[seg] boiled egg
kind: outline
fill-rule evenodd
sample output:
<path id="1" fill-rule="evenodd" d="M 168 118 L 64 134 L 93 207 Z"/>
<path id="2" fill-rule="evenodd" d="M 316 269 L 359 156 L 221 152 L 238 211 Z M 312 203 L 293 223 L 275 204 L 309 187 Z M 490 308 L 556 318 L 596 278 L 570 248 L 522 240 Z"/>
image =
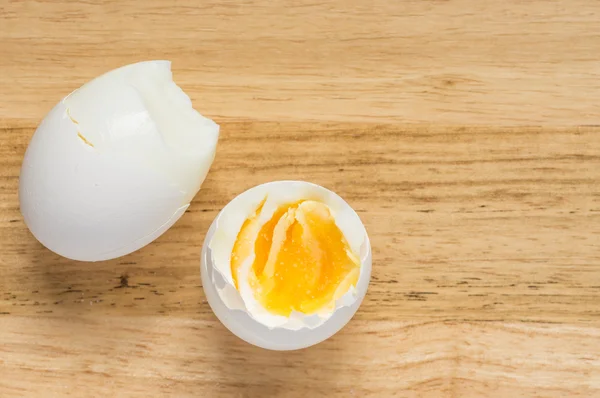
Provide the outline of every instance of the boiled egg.
<path id="1" fill-rule="evenodd" d="M 278 181 L 257 186 L 241 194 L 229 203 L 216 218 L 206 239 L 202 260 L 203 284 L 210 304 L 217 315 L 235 334 L 255 344 L 269 348 L 290 349 L 313 344 L 338 330 L 351 318 L 366 293 L 371 271 L 371 252 L 367 233 L 358 215 L 341 197 L 323 187 L 303 181 Z M 313 331 L 303 339 L 298 339 L 297 332 Z"/>
<path id="2" fill-rule="evenodd" d="M 28 146 L 21 169 L 19 193 L 21 211 L 27 225 L 35 237 L 49 249 L 67 258 L 86 261 L 106 260 L 128 254 L 151 242 L 163 233 L 181 217 L 200 188 L 214 159 L 219 132 L 217 124 L 194 110 L 190 99 L 173 81 L 169 61 L 148 61 L 125 66 L 111 71 L 87 83 L 61 100 L 42 121 Z"/>

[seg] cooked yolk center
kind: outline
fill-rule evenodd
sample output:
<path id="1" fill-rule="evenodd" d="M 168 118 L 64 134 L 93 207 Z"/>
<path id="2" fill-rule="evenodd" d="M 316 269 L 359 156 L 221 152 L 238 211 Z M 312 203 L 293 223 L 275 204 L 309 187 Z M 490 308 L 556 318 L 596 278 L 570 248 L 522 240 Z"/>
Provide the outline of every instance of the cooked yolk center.
<path id="1" fill-rule="evenodd" d="M 258 221 L 264 202 L 260 204 L 254 213 L 242 225 L 233 248 L 231 258 L 232 273 L 235 284 L 239 289 L 239 278 L 246 277 L 255 297 L 266 309 L 275 314 L 289 316 L 293 310 L 308 314 L 333 305 L 352 285 L 356 285 L 359 275 L 360 263 L 358 258 L 351 250 L 343 234 L 337 226 L 328 206 L 320 202 L 306 200 L 279 207 L 268 222 L 259 227 Z M 244 262 L 253 252 L 256 256 L 248 273 L 240 274 Z"/>

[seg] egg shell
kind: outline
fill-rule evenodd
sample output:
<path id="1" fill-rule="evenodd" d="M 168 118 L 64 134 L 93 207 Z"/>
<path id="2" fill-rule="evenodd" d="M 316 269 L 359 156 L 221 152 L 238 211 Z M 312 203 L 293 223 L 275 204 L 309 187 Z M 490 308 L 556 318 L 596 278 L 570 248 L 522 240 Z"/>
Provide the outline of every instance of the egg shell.
<path id="1" fill-rule="evenodd" d="M 166 81 L 171 78 L 170 64 L 167 60 L 136 64 L 112 71 L 89 83 L 57 104 L 44 119 L 36 131 L 28 147 L 21 169 L 19 193 L 21 209 L 25 222 L 33 234 L 44 246 L 61 255 L 75 260 L 96 261 L 111 259 L 133 252 L 154 240 L 175 223 L 185 212 L 191 199 L 200 187 L 212 161 L 218 137 L 218 125 L 201 120 L 208 129 L 206 147 L 197 151 L 207 154 L 192 169 L 186 181 L 174 176 L 177 170 L 161 166 L 170 159 L 179 155 L 167 145 L 161 145 L 154 136 L 155 145 L 150 150 L 142 144 L 152 140 L 151 133 L 165 135 L 154 126 L 152 116 L 144 115 L 139 95 L 129 89 L 125 82 L 112 88 L 110 83 L 125 75 L 148 75 L 147 85 L 152 86 L 156 73 Z M 121 98 L 120 107 L 113 109 L 106 105 L 115 96 Z M 155 164 L 145 161 L 159 151 L 164 153 Z M 138 136 L 137 141 L 119 142 L 127 134 Z M 194 112 L 188 99 L 187 112 Z M 120 123 L 128 117 L 129 125 Z M 131 101 L 122 101 L 129 94 Z M 137 123 L 131 116 L 138 115 Z M 196 133 L 203 134 L 202 127 Z M 150 153 L 139 154 L 145 150 Z"/>
<path id="2" fill-rule="evenodd" d="M 277 181 L 257 186 L 241 194 L 231 201 L 220 213 L 214 221 L 214 235 L 206 240 L 210 254 L 211 282 L 216 289 L 221 302 L 227 309 L 245 312 L 255 321 L 271 329 L 280 328 L 296 331 L 306 328 L 313 329 L 323 325 L 337 311 L 344 307 L 352 306 L 365 293 L 370 277 L 370 246 L 366 231 L 356 212 L 337 194 L 318 185 L 302 181 Z M 302 199 L 319 201 L 328 205 L 337 225 L 345 236 L 352 251 L 360 256 L 361 266 L 357 285 L 352 287 L 330 307 L 315 314 L 306 314 L 294 312 L 288 317 L 271 314 L 255 299 L 251 289 L 238 279 L 239 290 L 235 287 L 231 271 L 231 252 L 241 226 L 266 197 L 258 224 L 262 225 L 270 219 L 279 206 Z M 242 269 L 249 269 L 254 259 L 253 254 L 242 263 Z M 368 258 L 369 265 L 365 266 Z"/>

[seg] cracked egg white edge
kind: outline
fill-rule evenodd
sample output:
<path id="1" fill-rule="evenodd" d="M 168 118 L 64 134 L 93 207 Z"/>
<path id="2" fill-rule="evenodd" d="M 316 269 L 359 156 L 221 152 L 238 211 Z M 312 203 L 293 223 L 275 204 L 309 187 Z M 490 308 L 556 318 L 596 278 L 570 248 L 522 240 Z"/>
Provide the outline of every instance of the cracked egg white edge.
<path id="1" fill-rule="evenodd" d="M 223 303 L 231 310 L 243 310 L 253 319 L 271 329 L 278 328 L 297 330 L 304 328 L 314 329 L 322 325 L 340 308 L 350 306 L 366 291 L 369 280 L 370 270 L 366 270 L 364 265 L 370 249 L 367 233 L 358 215 L 341 197 L 325 188 L 318 185 L 302 181 L 278 181 L 260 185 L 245 191 L 234 199 L 220 212 L 215 221 L 216 229 L 208 245 L 214 271 L 212 280 Z M 279 206 L 299 200 L 315 200 L 325 204 L 329 207 L 336 224 L 346 239 L 350 248 L 360 259 L 360 270 L 358 280 L 355 286 L 351 286 L 347 292 L 337 299 L 332 307 L 313 314 L 306 314 L 293 311 L 289 317 L 272 314 L 257 301 L 250 289 L 237 289 L 233 280 L 230 257 L 238 234 L 244 222 L 256 209 L 266 197 L 257 225 L 261 226 L 270 219 Z M 253 262 L 254 252 L 246 261 Z"/>

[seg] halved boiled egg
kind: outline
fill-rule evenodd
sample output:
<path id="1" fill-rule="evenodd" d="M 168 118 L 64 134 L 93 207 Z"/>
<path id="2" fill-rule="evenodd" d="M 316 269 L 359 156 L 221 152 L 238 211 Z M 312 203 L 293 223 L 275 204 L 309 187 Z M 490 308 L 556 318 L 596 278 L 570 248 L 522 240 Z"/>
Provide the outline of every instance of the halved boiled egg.
<path id="1" fill-rule="evenodd" d="M 27 225 L 35 237 L 50 250 L 68 258 L 87 261 L 107 260 L 133 252 L 157 238 L 182 216 L 204 180 L 213 161 L 219 134 L 219 126 L 193 109 L 190 99 L 173 81 L 169 61 L 149 61 L 125 66 L 109 72 L 87 83 L 60 101 L 43 120 L 30 142 L 22 165 L 19 194 L 21 210 Z"/>
<path id="2" fill-rule="evenodd" d="M 336 194 L 318 185 L 300 181 L 278 181 L 257 186 L 239 195 L 224 208 L 216 219 L 205 244 L 207 249 L 204 267 L 211 273 L 210 281 L 224 307 L 232 311 L 241 311 L 268 329 L 284 329 L 290 331 L 318 328 L 326 323 L 341 308 L 352 306 L 356 310 L 366 291 L 370 276 L 370 245 L 364 226 L 352 208 Z M 346 312 L 341 327 L 353 315 Z M 210 291 L 207 296 L 215 310 Z M 237 316 L 230 314 L 221 316 L 217 313 L 220 318 Z"/>

